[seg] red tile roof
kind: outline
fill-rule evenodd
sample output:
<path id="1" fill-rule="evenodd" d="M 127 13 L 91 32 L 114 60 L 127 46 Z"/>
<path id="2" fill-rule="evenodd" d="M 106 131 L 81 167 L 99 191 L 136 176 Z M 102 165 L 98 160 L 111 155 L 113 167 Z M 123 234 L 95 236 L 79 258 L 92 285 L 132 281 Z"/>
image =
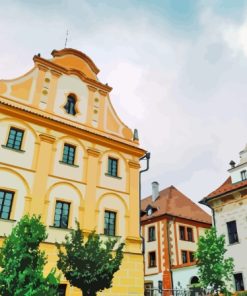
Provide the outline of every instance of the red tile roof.
<path id="1" fill-rule="evenodd" d="M 211 216 L 204 211 L 196 204 L 173 186 L 169 186 L 171 187 L 166 188 L 159 192 L 160 196 L 152 203 L 152 195 L 142 200 L 141 201 L 141 211 L 145 211 L 148 206 L 149 205 L 158 210 L 154 211 L 153 210 L 153 214 L 149 216 L 146 214 L 142 216 L 141 221 L 149 220 L 151 218 L 157 217 L 166 214 L 178 217 L 196 221 L 205 223 L 210 224 L 212 223 Z"/>
<path id="2" fill-rule="evenodd" d="M 207 197 L 203 199 L 204 201 L 209 200 L 214 197 L 216 197 L 223 194 L 239 189 L 243 187 L 247 186 L 247 180 L 235 183 L 232 183 L 231 177 L 228 177 L 224 183 L 219 187 L 208 195 Z"/>

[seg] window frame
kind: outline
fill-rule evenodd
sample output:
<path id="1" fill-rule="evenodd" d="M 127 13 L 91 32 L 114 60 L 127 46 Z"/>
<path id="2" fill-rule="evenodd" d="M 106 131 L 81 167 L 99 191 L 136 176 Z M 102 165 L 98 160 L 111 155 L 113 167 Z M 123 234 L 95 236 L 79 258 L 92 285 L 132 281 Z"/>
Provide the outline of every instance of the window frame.
<path id="1" fill-rule="evenodd" d="M 3 201 L 0 207 L 0 219 L 6 220 L 10 220 L 11 213 L 12 209 L 13 203 L 15 192 L 10 190 L 0 189 L 0 192 L 3 192 L 4 193 L 3 197 Z M 7 207 L 9 207 L 8 218 L 3 218 L 2 216 L 3 212 L 3 208 L 7 206 L 4 203 L 6 198 L 6 194 L 12 194 L 11 199 L 10 205 Z"/>
<path id="2" fill-rule="evenodd" d="M 22 148 L 23 141 L 25 130 L 22 129 L 18 127 L 12 126 L 10 126 L 7 139 L 6 142 L 6 143 L 5 147 L 9 149 L 11 149 L 15 151 L 24 151 L 20 148 Z M 19 148 L 15 148 L 16 137 L 18 132 L 21 132 L 22 134 L 19 146 Z M 10 143 L 9 145 L 9 143 L 11 132 L 12 131 L 14 130 L 16 132 L 14 138 L 12 146 Z"/>
<path id="3" fill-rule="evenodd" d="M 189 263 L 188 258 L 189 260 L 188 255 L 188 251 L 186 250 L 181 250 L 181 260 L 182 264 L 188 264 Z M 186 258 L 186 262 L 185 263 L 183 259 L 184 259 L 183 255 L 185 254 Z"/>
<path id="4" fill-rule="evenodd" d="M 105 209 L 104 214 L 104 235 L 109 236 L 116 236 L 117 230 L 117 212 L 112 210 Z M 110 215 L 113 214 L 114 214 L 114 224 L 110 224 Z M 109 226 L 111 225 L 115 225 L 113 227 L 113 231 L 111 234 L 110 231 Z M 106 214 L 109 214 L 108 220 L 107 227 L 106 226 Z"/>
<path id="5" fill-rule="evenodd" d="M 179 225 L 179 239 L 183 241 L 194 242 L 195 242 L 194 237 L 194 231 L 193 227 L 189 226 L 181 225 Z M 189 239 L 188 230 L 191 229 L 191 240 Z M 183 236 L 181 231 L 183 228 L 183 232 L 184 234 Z"/>
<path id="6" fill-rule="evenodd" d="M 53 227 L 61 229 L 67 229 L 69 228 L 69 224 L 70 220 L 69 221 L 70 216 L 71 204 L 71 202 L 61 200 L 57 200 L 55 201 L 55 205 L 54 218 Z M 63 209 L 63 205 L 66 204 L 68 205 L 68 208 L 67 223 L 66 227 L 63 227 L 62 224 Z M 59 226 L 54 224 L 57 220 L 56 221 L 56 216 L 57 204 L 59 203 L 63 204 L 62 205 L 59 221 Z"/>
<path id="7" fill-rule="evenodd" d="M 157 267 L 157 262 L 156 251 L 152 251 L 148 252 L 148 266 L 149 268 L 153 268 Z M 153 255 L 154 253 L 154 260 L 151 260 L 151 255 Z"/>
<path id="8" fill-rule="evenodd" d="M 108 176 L 114 177 L 118 178 L 119 172 L 119 159 L 111 156 L 108 156 L 108 160 L 107 173 Z M 109 163 L 110 165 L 110 161 L 115 161 L 116 163 L 116 174 L 113 174 L 112 171 L 113 170 L 112 167 L 112 162 L 110 167 Z"/>
<path id="9" fill-rule="evenodd" d="M 233 245 L 234 244 L 239 243 L 239 240 L 237 228 L 237 221 L 235 220 L 231 220 L 233 221 L 229 221 L 226 223 L 227 227 L 228 239 L 229 245 Z M 235 226 L 235 231 L 231 231 L 230 226 L 231 225 L 235 225 L 234 228 Z"/>
<path id="10" fill-rule="evenodd" d="M 75 165 L 76 153 L 76 148 L 78 148 L 74 145 L 69 143 L 64 143 L 62 156 L 62 160 L 59 162 L 65 164 L 72 166 L 77 166 Z M 74 149 L 73 156 L 73 162 L 71 163 L 67 161 L 69 161 L 70 153 L 70 149 Z M 68 147 L 67 159 L 65 159 L 65 147 Z"/>
<path id="11" fill-rule="evenodd" d="M 76 108 L 77 100 L 77 96 L 71 93 L 69 94 L 68 94 L 66 98 L 66 102 L 64 106 L 63 106 L 66 113 L 66 114 L 74 116 L 78 113 Z M 69 99 L 73 99 L 74 100 L 73 102 L 73 111 L 71 114 L 70 110 L 71 112 L 70 108 L 71 109 L 70 105 L 72 104 L 70 101 L 69 103 Z"/>
<path id="12" fill-rule="evenodd" d="M 245 290 L 244 281 L 243 274 L 242 272 L 238 272 L 238 273 L 233 274 L 234 279 L 235 289 L 237 291 L 243 291 Z M 240 285 L 243 286 L 239 289 L 237 289 L 237 284 L 236 277 L 238 276 L 241 275 L 241 280 L 240 278 L 241 282 Z"/>
<path id="13" fill-rule="evenodd" d="M 247 171 L 246 170 L 242 170 L 241 172 L 240 170 L 241 180 L 243 181 L 247 180 Z"/>
<path id="14" fill-rule="evenodd" d="M 148 227 L 148 242 L 156 241 L 156 228 L 155 226 L 152 226 Z"/>

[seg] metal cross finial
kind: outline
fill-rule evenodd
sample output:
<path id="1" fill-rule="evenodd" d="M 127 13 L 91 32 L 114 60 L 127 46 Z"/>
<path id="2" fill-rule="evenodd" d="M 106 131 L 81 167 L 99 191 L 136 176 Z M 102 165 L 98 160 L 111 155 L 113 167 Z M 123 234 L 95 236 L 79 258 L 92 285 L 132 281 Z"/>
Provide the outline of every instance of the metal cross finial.
<path id="1" fill-rule="evenodd" d="M 66 48 L 68 39 L 68 35 L 69 31 L 67 30 L 66 34 L 65 45 L 64 47 Z"/>

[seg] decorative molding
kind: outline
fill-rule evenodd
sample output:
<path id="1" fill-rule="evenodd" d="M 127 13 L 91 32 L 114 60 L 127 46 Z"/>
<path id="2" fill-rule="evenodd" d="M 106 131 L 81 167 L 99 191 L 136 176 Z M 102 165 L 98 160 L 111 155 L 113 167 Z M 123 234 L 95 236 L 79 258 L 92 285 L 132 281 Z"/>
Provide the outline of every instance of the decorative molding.
<path id="1" fill-rule="evenodd" d="M 85 54 L 77 50 L 70 48 L 65 48 L 61 50 L 53 50 L 51 54 L 52 54 L 53 57 L 60 57 L 65 55 L 69 55 L 70 54 L 78 57 L 83 60 L 87 62 L 90 67 L 95 74 L 98 74 L 100 70 L 97 67 L 91 59 Z"/>
<path id="2" fill-rule="evenodd" d="M 55 142 L 56 138 L 53 136 L 46 134 L 40 134 L 39 136 L 41 141 L 53 144 Z"/>
<path id="3" fill-rule="evenodd" d="M 97 90 L 98 89 L 90 85 L 87 85 L 88 89 L 93 92 L 96 92 Z"/>
<path id="4" fill-rule="evenodd" d="M 94 79 L 92 79 L 88 77 L 82 72 L 78 70 L 74 69 L 67 69 L 61 66 L 56 64 L 51 61 L 44 59 L 38 56 L 34 56 L 34 58 L 33 59 L 38 68 L 43 67 L 43 69 L 50 70 L 54 70 L 58 72 L 58 73 L 62 72 L 61 73 L 69 75 L 75 75 L 81 79 L 83 81 L 88 84 L 90 84 L 95 87 L 100 89 L 106 92 L 110 92 L 112 89 L 112 87 L 111 87 L 106 84 L 104 84 Z"/>
<path id="5" fill-rule="evenodd" d="M 56 77 L 60 77 L 62 74 L 60 71 L 52 70 L 50 70 L 51 74 Z"/>
<path id="6" fill-rule="evenodd" d="M 86 150 L 88 151 L 87 152 L 89 156 L 99 157 L 100 153 L 100 151 L 95 149 L 90 148 Z"/>
<path id="7" fill-rule="evenodd" d="M 139 162 L 131 161 L 129 161 L 128 164 L 130 168 L 132 168 L 139 169 L 140 167 L 140 166 Z"/>

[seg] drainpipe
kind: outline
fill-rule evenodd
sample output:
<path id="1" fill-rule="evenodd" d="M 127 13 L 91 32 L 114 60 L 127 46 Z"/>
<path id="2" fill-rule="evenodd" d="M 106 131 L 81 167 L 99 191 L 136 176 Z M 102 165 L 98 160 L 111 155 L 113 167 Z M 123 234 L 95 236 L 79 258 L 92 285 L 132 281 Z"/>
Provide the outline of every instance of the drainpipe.
<path id="1" fill-rule="evenodd" d="M 140 158 L 140 161 L 144 159 L 146 159 L 146 168 L 142 170 L 140 170 L 139 175 L 139 228 L 140 236 L 142 240 L 142 254 L 144 254 L 145 248 L 144 238 L 143 237 L 141 233 L 141 174 L 149 170 L 149 163 L 151 155 L 151 153 L 150 152 L 146 152 L 145 155 Z"/>

